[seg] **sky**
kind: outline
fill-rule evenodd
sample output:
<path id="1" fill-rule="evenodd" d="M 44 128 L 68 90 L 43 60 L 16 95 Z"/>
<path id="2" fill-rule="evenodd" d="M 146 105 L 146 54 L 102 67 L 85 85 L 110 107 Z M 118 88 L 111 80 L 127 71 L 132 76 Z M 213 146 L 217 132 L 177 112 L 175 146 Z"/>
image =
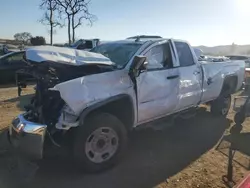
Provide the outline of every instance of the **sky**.
<path id="1" fill-rule="evenodd" d="M 187 40 L 193 45 L 202 45 L 211 46 L 233 44 L 250 44 L 250 0 L 92 0 L 89 8 L 91 13 L 97 16 L 97 20 L 91 28 L 87 23 L 78 28 L 76 32 L 77 39 L 84 38 L 99 38 L 102 40 L 119 40 L 131 36 L 143 34 L 159 35 L 165 38 L 173 38 Z M 49 37 L 48 28 L 37 21 L 43 16 L 43 11 L 39 9 L 39 4 L 41 0 L 2 0 L 0 6 L 0 23 L 1 27 L 0 32 L 0 38 L 13 39 L 14 34 L 20 32 L 29 32 L 34 36 L 44 36 L 49 43 Z M 67 27 L 63 28 L 58 28 L 54 37 L 54 43 L 63 43 L 67 42 Z"/>

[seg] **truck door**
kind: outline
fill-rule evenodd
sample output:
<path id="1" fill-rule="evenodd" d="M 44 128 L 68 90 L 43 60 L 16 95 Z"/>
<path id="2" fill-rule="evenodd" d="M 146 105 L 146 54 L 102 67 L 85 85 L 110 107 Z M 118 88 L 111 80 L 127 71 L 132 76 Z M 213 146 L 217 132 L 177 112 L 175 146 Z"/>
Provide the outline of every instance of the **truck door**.
<path id="1" fill-rule="evenodd" d="M 179 75 L 178 68 L 173 68 L 172 53 L 170 42 L 166 42 L 161 44 L 155 44 L 147 49 L 143 55 L 147 57 L 147 61 L 148 63 L 146 71 L 141 73 L 137 79 L 138 97 L 138 122 L 141 123 L 149 121 L 172 112 L 175 107 L 176 107 L 179 90 Z"/>
<path id="2" fill-rule="evenodd" d="M 196 106 L 199 102 L 201 98 L 202 90 L 202 71 L 200 65 L 195 62 L 197 62 L 194 55 L 190 49 L 190 46 L 186 43 L 184 42 L 174 41 L 174 44 L 178 55 L 180 67 L 179 68 L 180 77 L 179 90 L 179 102 L 177 106 L 176 111 L 177 111 L 194 106 Z"/>

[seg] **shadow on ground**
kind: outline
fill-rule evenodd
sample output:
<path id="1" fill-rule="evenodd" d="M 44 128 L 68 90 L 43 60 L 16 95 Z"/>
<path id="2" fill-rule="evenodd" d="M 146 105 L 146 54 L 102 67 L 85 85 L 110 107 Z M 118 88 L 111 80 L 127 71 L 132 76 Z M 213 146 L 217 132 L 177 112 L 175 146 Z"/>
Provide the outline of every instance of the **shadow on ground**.
<path id="1" fill-rule="evenodd" d="M 124 158 L 119 165 L 108 171 L 98 174 L 85 174 L 75 171 L 71 164 L 67 161 L 63 161 L 48 159 L 42 163 L 34 179 L 26 187 L 46 188 L 55 187 L 66 188 L 70 187 L 79 188 L 100 188 L 124 188 L 133 187 L 142 188 L 152 187 L 164 181 L 169 177 L 180 171 L 199 158 L 203 154 L 216 145 L 224 133 L 225 129 L 229 127 L 229 120 L 222 118 L 215 118 L 205 111 L 201 111 L 196 118 L 179 122 L 174 126 L 163 131 L 155 131 L 149 130 L 137 131 L 132 134 L 128 150 Z M 3 182 L 9 186 L 9 182 L 17 182 L 13 176 L 13 166 L 16 166 L 16 160 L 5 154 L 3 155 L 0 154 L 0 175 Z"/>
<path id="2" fill-rule="evenodd" d="M 229 120 L 219 118 L 215 118 L 207 112 L 201 111 L 196 118 L 184 122 L 180 122 L 174 126 L 163 131 L 158 131 L 146 130 L 133 133 L 128 150 L 124 158 L 119 165 L 108 171 L 98 174 L 84 174 L 75 171 L 70 163 L 66 161 L 50 160 L 45 161 L 41 164 L 36 176 L 27 187 L 46 188 L 55 187 L 66 188 L 70 187 L 79 188 L 100 188 L 98 187 L 107 188 L 126 188 L 131 187 L 142 188 L 152 187 L 164 181 L 169 177 L 182 170 L 214 146 L 220 139 L 223 136 L 225 129 L 229 127 Z M 0 174 L 3 174 L 5 164 L 2 159 L 0 170 Z"/>
<path id="3" fill-rule="evenodd" d="M 247 170 L 250 170 L 250 148 L 248 143 L 250 143 L 250 133 L 240 133 L 241 129 L 242 129 L 242 125 L 237 125 L 232 126 L 230 132 L 232 134 L 226 135 L 224 136 L 216 148 L 216 150 L 220 152 L 228 158 L 227 165 L 227 172 L 223 177 L 222 175 L 222 179 L 227 187 L 234 187 L 235 183 L 236 175 L 238 175 L 234 173 L 234 169 L 237 168 L 234 164 L 237 164 Z"/>
<path id="4" fill-rule="evenodd" d="M 238 155 L 238 156 L 232 158 L 233 161 L 241 166 L 247 170 L 250 170 L 250 148 L 248 144 L 249 142 L 250 144 L 250 133 L 238 133 L 240 134 L 235 134 L 225 135 L 222 139 L 220 143 L 217 148 L 217 150 L 221 152 L 223 154 L 228 157 L 229 148 L 231 147 L 233 151 L 238 152 L 235 154 L 241 154 L 241 156 Z"/>

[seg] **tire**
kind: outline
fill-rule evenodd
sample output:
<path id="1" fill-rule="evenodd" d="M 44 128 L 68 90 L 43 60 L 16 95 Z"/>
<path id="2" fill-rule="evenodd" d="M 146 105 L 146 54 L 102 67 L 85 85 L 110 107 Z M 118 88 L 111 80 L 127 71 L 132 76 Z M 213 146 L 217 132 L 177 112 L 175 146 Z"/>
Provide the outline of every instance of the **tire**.
<path id="1" fill-rule="evenodd" d="M 216 116 L 221 116 L 226 117 L 230 109 L 231 105 L 231 95 L 229 94 L 225 94 L 223 95 L 222 95 L 211 103 L 211 113 Z"/>
<path id="2" fill-rule="evenodd" d="M 79 166 L 81 170 L 94 173 L 102 171 L 112 167 L 118 162 L 122 155 L 126 147 L 127 143 L 127 132 L 125 127 L 121 121 L 113 115 L 106 113 L 100 113 L 98 114 L 94 114 L 87 118 L 84 124 L 79 127 L 76 133 L 73 145 L 73 149 L 74 163 L 75 161 L 78 168 Z"/>

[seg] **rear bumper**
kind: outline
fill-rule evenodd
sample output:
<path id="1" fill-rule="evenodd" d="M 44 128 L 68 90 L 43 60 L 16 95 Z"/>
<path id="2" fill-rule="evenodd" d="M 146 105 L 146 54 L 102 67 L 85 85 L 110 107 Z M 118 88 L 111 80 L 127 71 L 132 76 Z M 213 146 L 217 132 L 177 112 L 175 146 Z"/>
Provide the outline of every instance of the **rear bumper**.
<path id="1" fill-rule="evenodd" d="M 38 160 L 43 158 L 43 150 L 44 142 L 47 126 L 29 121 L 25 119 L 25 114 L 21 114 L 13 120 L 11 125 L 10 125 L 8 134 L 9 140 L 14 150 L 21 156 L 31 160 Z"/>

